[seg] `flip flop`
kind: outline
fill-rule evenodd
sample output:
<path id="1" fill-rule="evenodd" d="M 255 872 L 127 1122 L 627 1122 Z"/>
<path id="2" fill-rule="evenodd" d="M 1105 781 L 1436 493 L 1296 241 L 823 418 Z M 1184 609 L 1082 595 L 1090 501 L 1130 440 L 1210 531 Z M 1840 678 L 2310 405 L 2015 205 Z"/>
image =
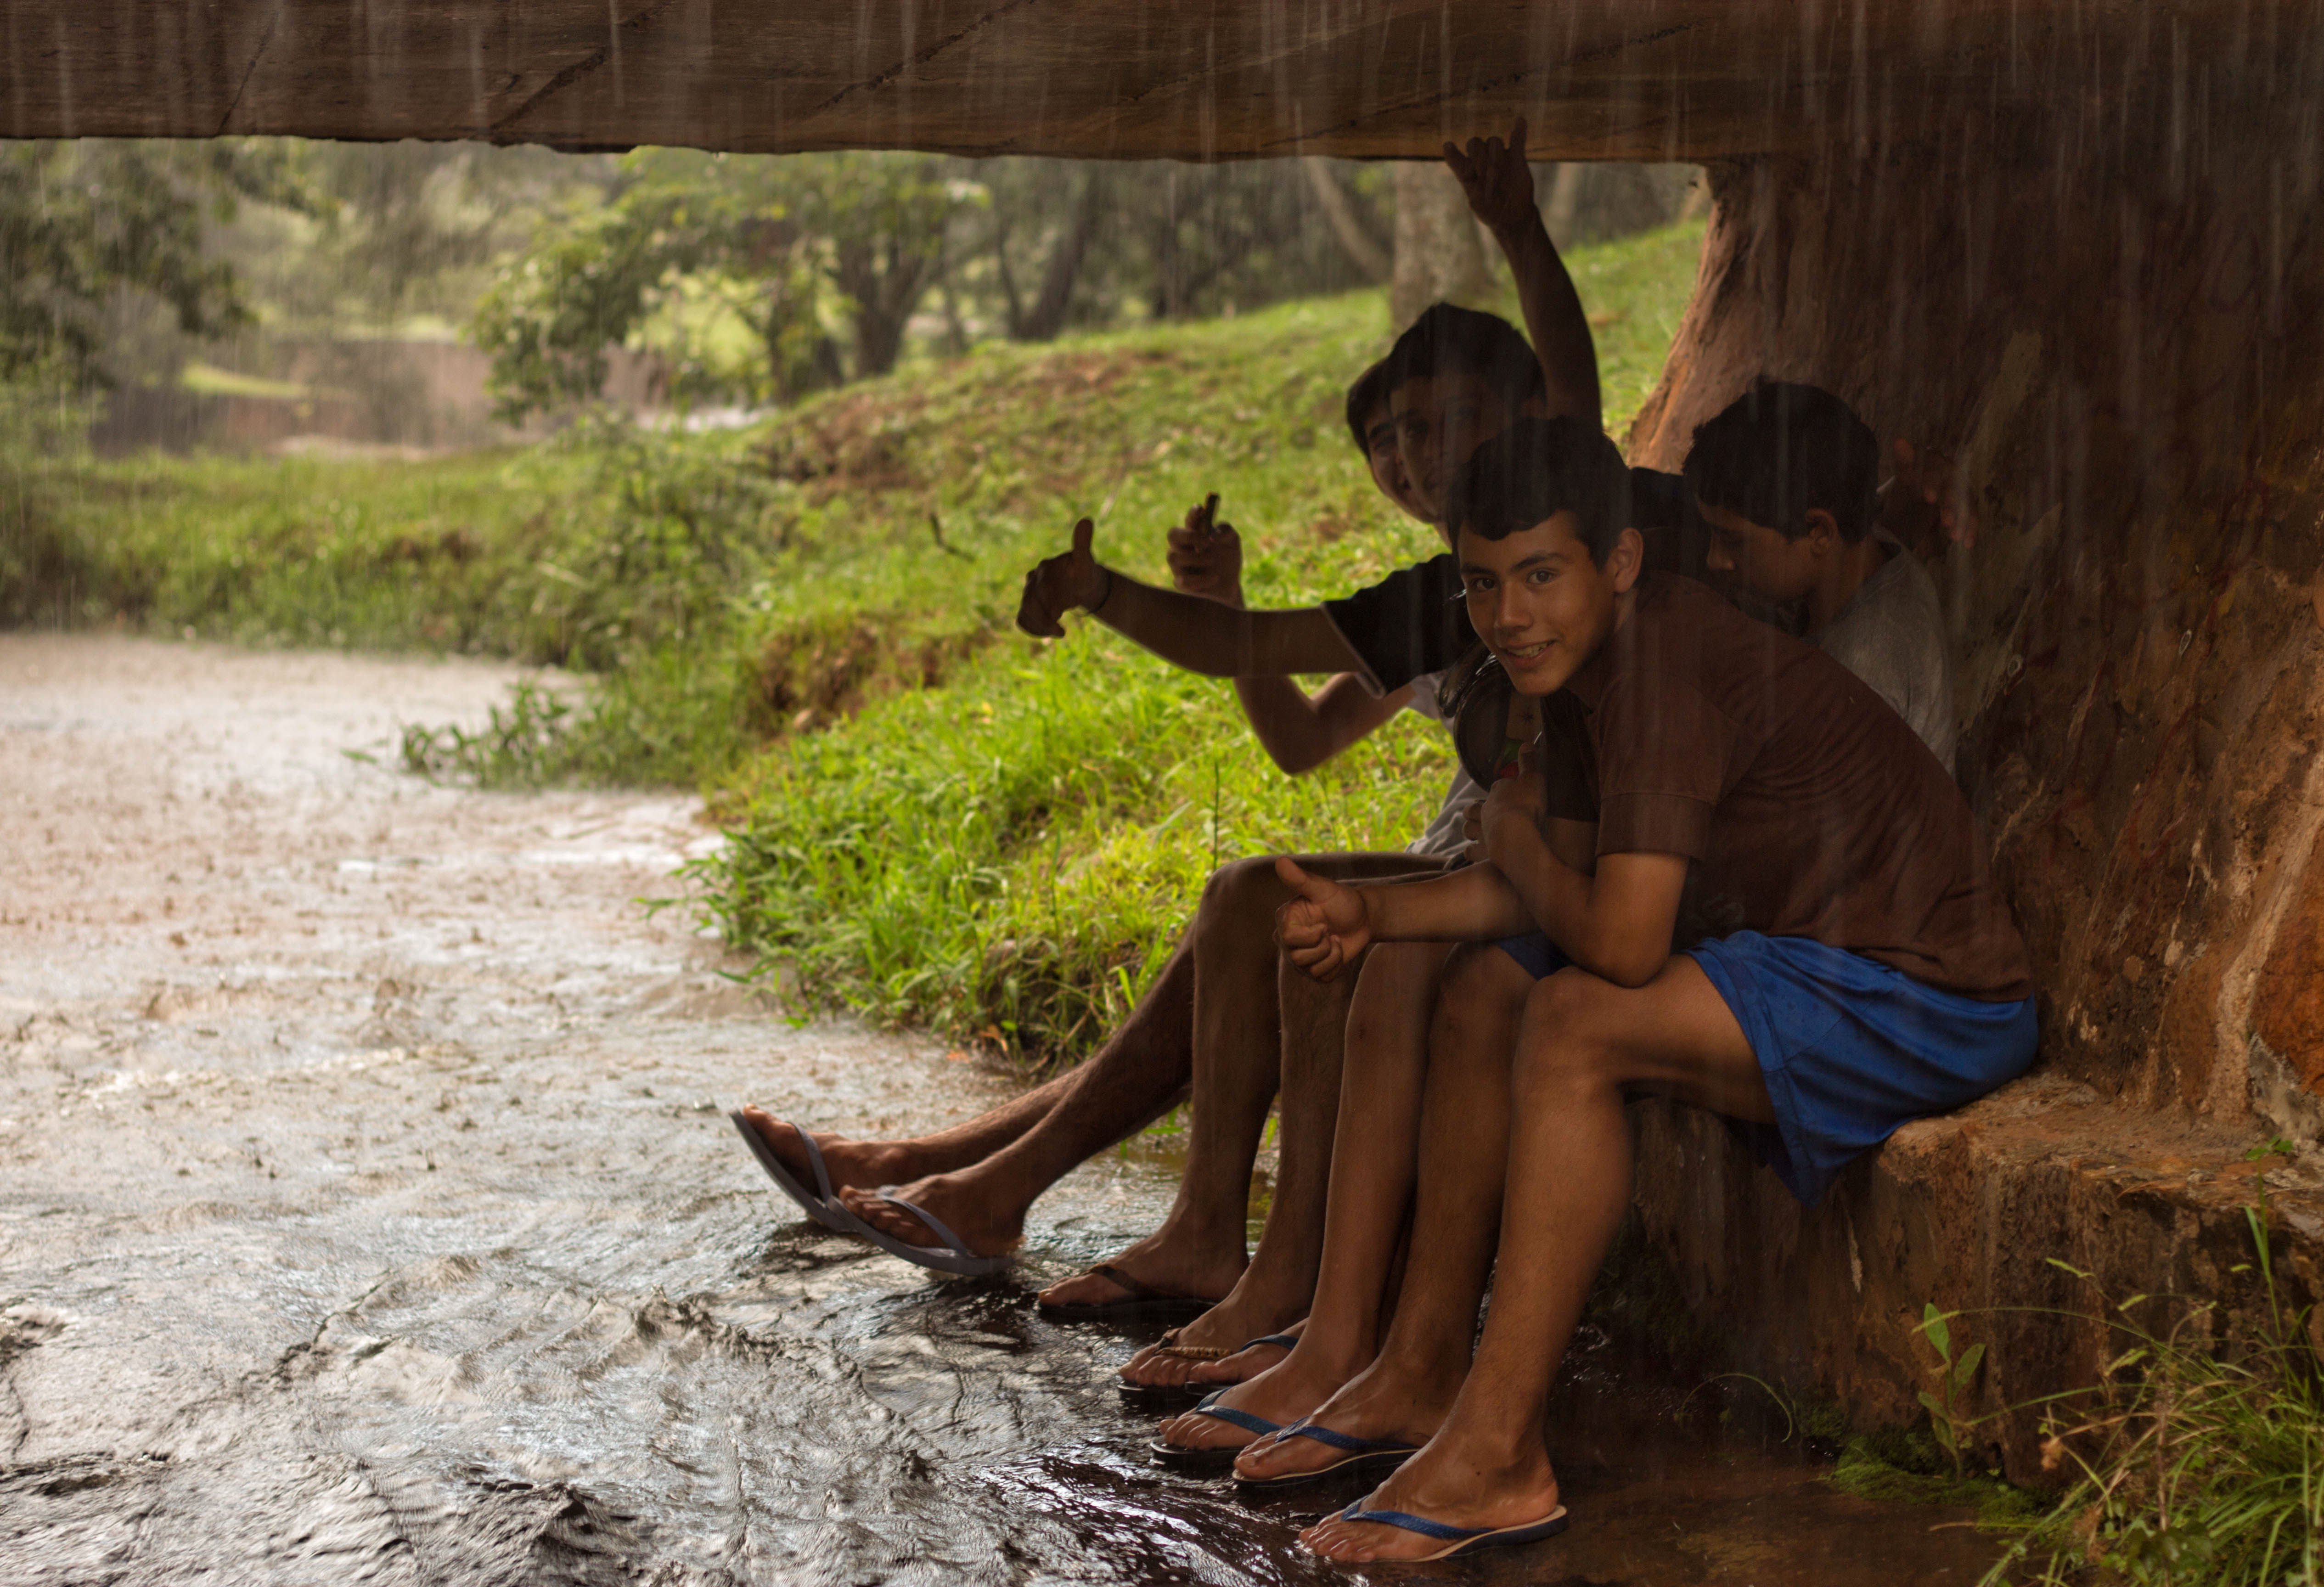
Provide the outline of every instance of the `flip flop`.
<path id="1" fill-rule="evenodd" d="M 1297 1438 L 1314 1440 L 1342 1453 L 1342 1458 L 1321 1468 L 1268 1477 L 1247 1477 L 1238 1471 L 1235 1475 L 1236 1483 L 1248 1488 L 1265 1489 L 1286 1487 L 1384 1462 L 1392 1469 L 1417 1452 L 1419 1445 L 1396 1440 L 1372 1440 L 1323 1427 L 1305 1419 L 1283 1430 L 1279 1442 Z"/>
<path id="2" fill-rule="evenodd" d="M 1122 1397 L 1140 1408 L 1161 1408 L 1199 1400 L 1206 1395 L 1233 1386 L 1189 1381 L 1173 1384 L 1144 1384 L 1119 1381 L 1116 1386 Z M 1250 1340 L 1235 1351 L 1197 1355 L 1193 1352 L 1204 1347 L 1176 1347 L 1168 1342 L 1176 1331 L 1173 1330 L 1157 1349 L 1157 1353 L 1199 1361 L 1221 1359 L 1262 1344 L 1275 1344 L 1287 1349 L 1296 1346 L 1297 1335 L 1273 1333 Z"/>
<path id="3" fill-rule="evenodd" d="M 1240 1445 L 1211 1448 L 1178 1445 L 1159 1438 L 1148 1442 L 1149 1453 L 1159 1465 L 1183 1470 L 1213 1470 L 1230 1465 L 1244 1446 Z M 1245 1411 L 1215 1404 L 1226 1389 L 1221 1388 L 1201 1401 L 1190 1414 L 1212 1416 L 1249 1431 L 1258 1437 L 1281 1431 L 1283 1425 Z"/>
<path id="4" fill-rule="evenodd" d="M 1085 1276 L 1093 1275 L 1105 1278 L 1127 1292 L 1120 1297 L 1111 1301 L 1065 1303 L 1061 1305 L 1041 1304 L 1040 1309 L 1051 1317 L 1069 1321 L 1091 1321 L 1148 1316 L 1173 1316 L 1190 1320 L 1219 1304 L 1214 1299 L 1160 1290 L 1107 1263 L 1100 1263 L 1085 1270 Z"/>
<path id="5" fill-rule="evenodd" d="M 822 1155 L 807 1131 L 783 1120 L 775 1121 L 793 1129 L 807 1150 L 820 1195 L 800 1183 L 787 1168 L 777 1155 L 740 1110 L 731 1110 L 728 1115 L 769 1176 L 816 1223 L 835 1232 L 852 1233 L 856 1232 L 844 1219 L 847 1215 L 830 1181 Z"/>
<path id="6" fill-rule="evenodd" d="M 871 1193 L 879 1199 L 910 1214 L 945 1243 L 942 1246 L 918 1246 L 888 1233 L 856 1215 L 844 1202 L 834 1199 L 830 1204 L 846 1222 L 842 1231 L 866 1240 L 885 1251 L 932 1270 L 962 1277 L 986 1277 L 1009 1265 L 1010 1255 L 986 1257 L 975 1255 L 963 1240 L 931 1213 L 893 1194 L 892 1185 Z"/>
<path id="7" fill-rule="evenodd" d="M 1351 1503 L 1340 1515 L 1341 1519 L 1387 1525 L 1448 1542 L 1439 1552 L 1394 1563 L 1428 1563 L 1489 1547 L 1511 1546 L 1546 1540 L 1566 1530 L 1571 1519 L 1563 1505 L 1540 1520 L 1511 1527 L 1493 1528 L 1464 1528 L 1401 1511 L 1361 1509 L 1361 1499 Z"/>

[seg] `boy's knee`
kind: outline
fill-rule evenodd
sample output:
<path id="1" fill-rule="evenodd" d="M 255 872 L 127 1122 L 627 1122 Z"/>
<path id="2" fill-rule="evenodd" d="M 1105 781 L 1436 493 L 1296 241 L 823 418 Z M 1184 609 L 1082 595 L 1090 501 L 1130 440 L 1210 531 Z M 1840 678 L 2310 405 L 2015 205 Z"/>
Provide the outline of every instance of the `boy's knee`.
<path id="1" fill-rule="evenodd" d="M 1197 912 L 1197 925 L 1215 924 L 1261 914 L 1271 923 L 1276 909 L 1290 894 L 1275 872 L 1273 857 L 1262 856 L 1233 861 L 1216 869 L 1206 881 Z"/>
<path id="2" fill-rule="evenodd" d="M 1492 944 L 1471 943 L 1456 947 L 1443 966 L 1434 1020 L 1439 1037 L 1452 1040 L 1470 1030 L 1496 1025 L 1506 1032 L 1508 1008 L 1514 994 L 1513 984 L 1521 972 L 1511 958 Z"/>
<path id="3" fill-rule="evenodd" d="M 1570 967 L 1538 982 L 1528 997 L 1518 1041 L 1514 1079 L 1518 1094 L 1591 1088 L 1601 1082 L 1613 1054 L 1612 1033 L 1602 1018 L 1604 983 Z"/>

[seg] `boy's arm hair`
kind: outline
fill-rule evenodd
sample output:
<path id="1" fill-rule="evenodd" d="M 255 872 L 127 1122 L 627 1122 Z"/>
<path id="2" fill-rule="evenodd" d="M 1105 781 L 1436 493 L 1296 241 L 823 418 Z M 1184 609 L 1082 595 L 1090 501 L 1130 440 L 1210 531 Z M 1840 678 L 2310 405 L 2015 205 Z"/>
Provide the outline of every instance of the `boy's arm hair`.
<path id="1" fill-rule="evenodd" d="M 1465 152 L 1447 142 L 1444 159 L 1462 185 L 1474 213 L 1493 233 L 1511 267 L 1526 324 L 1542 368 L 1545 384 L 1546 417 L 1570 416 L 1602 427 L 1602 403 L 1593 339 L 1578 292 L 1540 217 L 1525 154 L 1526 123 L 1518 117 L 1506 146 L 1499 138 L 1471 139 Z"/>
<path id="2" fill-rule="evenodd" d="M 1157 588 L 1114 572 L 1109 592 L 1090 610 L 1101 622 L 1176 666 L 1204 676 L 1239 678 L 1357 671 L 1362 664 L 1320 606 L 1256 611 L 1228 607 L 1206 598 Z"/>
<path id="3" fill-rule="evenodd" d="M 1016 620 L 1021 631 L 1040 637 L 1061 637 L 1063 614 L 1080 608 L 1175 665 L 1205 676 L 1226 677 L 1358 671 L 1362 664 L 1320 606 L 1259 612 L 1232 608 L 1211 599 L 1149 586 L 1098 563 L 1093 555 L 1093 524 L 1085 517 L 1075 524 L 1069 550 L 1038 563 L 1027 576 Z"/>
<path id="4" fill-rule="evenodd" d="M 1374 697 L 1355 673 L 1336 675 L 1312 697 L 1286 676 L 1239 677 L 1234 680 L 1239 700 L 1258 740 L 1281 770 L 1294 776 L 1318 766 L 1370 734 L 1401 710 L 1410 697 L 1410 685 L 1382 697 Z"/>
<path id="5" fill-rule="evenodd" d="M 1376 940 L 1490 941 L 1538 929 L 1522 898 L 1495 866 L 1487 863 L 1470 865 L 1438 877 L 1364 885 L 1356 889 L 1365 903 L 1371 937 Z"/>

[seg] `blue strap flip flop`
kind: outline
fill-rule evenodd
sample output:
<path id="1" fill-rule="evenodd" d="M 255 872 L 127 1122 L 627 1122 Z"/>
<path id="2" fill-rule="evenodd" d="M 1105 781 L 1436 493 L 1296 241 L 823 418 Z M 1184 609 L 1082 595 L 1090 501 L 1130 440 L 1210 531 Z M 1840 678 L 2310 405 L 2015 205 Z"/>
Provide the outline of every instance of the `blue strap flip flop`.
<path id="1" fill-rule="evenodd" d="M 853 1234 L 854 1231 L 829 1178 L 822 1156 L 808 1131 L 786 1121 L 775 1121 L 793 1129 L 805 1149 L 816 1182 L 815 1190 L 804 1186 L 788 1171 L 776 1153 L 740 1110 L 731 1110 L 728 1115 L 767 1175 L 816 1223 L 832 1231 Z"/>
<path id="2" fill-rule="evenodd" d="M 1149 1441 L 1148 1450 L 1158 1463 L 1180 1469 L 1214 1469 L 1231 1464 L 1244 1445 L 1209 1447 L 1177 1445 L 1161 1438 Z M 1283 1425 L 1249 1412 L 1215 1403 L 1227 1390 L 1222 1388 L 1203 1399 L 1189 1414 L 1213 1417 L 1244 1429 L 1259 1437 L 1280 1431 Z"/>
<path id="3" fill-rule="evenodd" d="M 895 1195 L 893 1186 L 871 1193 L 879 1199 L 912 1215 L 945 1243 L 941 1246 L 918 1246 L 888 1233 L 861 1218 L 835 1196 L 829 1204 L 844 1222 L 841 1231 L 866 1240 L 885 1251 L 932 1270 L 962 1277 L 985 1277 L 1001 1269 L 1011 1260 L 1008 1255 L 978 1257 L 955 1232 L 929 1212 Z"/>
<path id="4" fill-rule="evenodd" d="M 1314 1440 L 1342 1453 L 1342 1457 L 1319 1468 L 1268 1477 L 1249 1477 L 1237 1471 L 1235 1480 L 1241 1486 L 1256 1489 L 1279 1488 L 1302 1483 L 1369 1466 L 1399 1464 L 1417 1452 L 1419 1445 L 1397 1440 L 1375 1440 L 1354 1435 L 1302 1420 L 1282 1430 L 1282 1442 L 1296 1438 Z"/>
<path id="5" fill-rule="evenodd" d="M 1465 1528 L 1396 1510 L 1365 1510 L 1358 1499 L 1340 1513 L 1341 1519 L 1387 1525 L 1447 1542 L 1447 1547 L 1405 1563 L 1427 1563 L 1489 1547 L 1511 1546 L 1547 1540 L 1566 1530 L 1571 1519 L 1562 1505 L 1542 1519 L 1519 1526 L 1499 1528 Z"/>

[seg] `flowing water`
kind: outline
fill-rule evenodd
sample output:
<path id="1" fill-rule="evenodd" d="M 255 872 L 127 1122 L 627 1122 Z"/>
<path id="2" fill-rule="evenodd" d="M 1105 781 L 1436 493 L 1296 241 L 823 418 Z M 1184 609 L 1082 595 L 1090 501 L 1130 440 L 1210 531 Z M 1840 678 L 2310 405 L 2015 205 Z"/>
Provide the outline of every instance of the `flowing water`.
<path id="1" fill-rule="evenodd" d="M 816 1123 L 884 1133 L 958 1118 L 1006 1094 L 1006 1082 L 912 1039 L 820 1024 L 795 1029 L 717 973 L 729 964 L 679 909 L 646 911 L 680 860 L 714 841 L 689 800 L 629 794 L 493 795 L 429 787 L 392 767 L 396 723 L 479 717 L 510 675 L 482 665 L 266 654 L 100 637 L 0 639 L 0 1582 L 1315 1582 L 1349 1578 L 1296 1549 L 1296 1525 L 1355 1492 L 1324 1489 L 1265 1504 L 1147 1464 L 1151 1417 L 1125 1408 L 1106 1381 L 1131 1337 L 1038 1318 L 1034 1289 L 1151 1226 L 1168 1199 L 1171 1164 L 1149 1151 L 1102 1158 L 1038 1204 L 1020 1270 L 994 1282 L 950 1283 L 803 1223 L 767 1186 L 722 1115 L 747 1096 Z M 1588 1352 L 1565 1395 L 1557 1452 L 1577 1520 L 1565 1540 L 1457 1569 L 1372 1572 L 1394 1580 L 1787 1583 L 1971 1582 L 1994 1552 L 1952 1512 L 1878 1506 L 1837 1493 L 1803 1454 L 1718 1430 L 1710 1398 L 1622 1371 L 1611 1345 Z"/>

